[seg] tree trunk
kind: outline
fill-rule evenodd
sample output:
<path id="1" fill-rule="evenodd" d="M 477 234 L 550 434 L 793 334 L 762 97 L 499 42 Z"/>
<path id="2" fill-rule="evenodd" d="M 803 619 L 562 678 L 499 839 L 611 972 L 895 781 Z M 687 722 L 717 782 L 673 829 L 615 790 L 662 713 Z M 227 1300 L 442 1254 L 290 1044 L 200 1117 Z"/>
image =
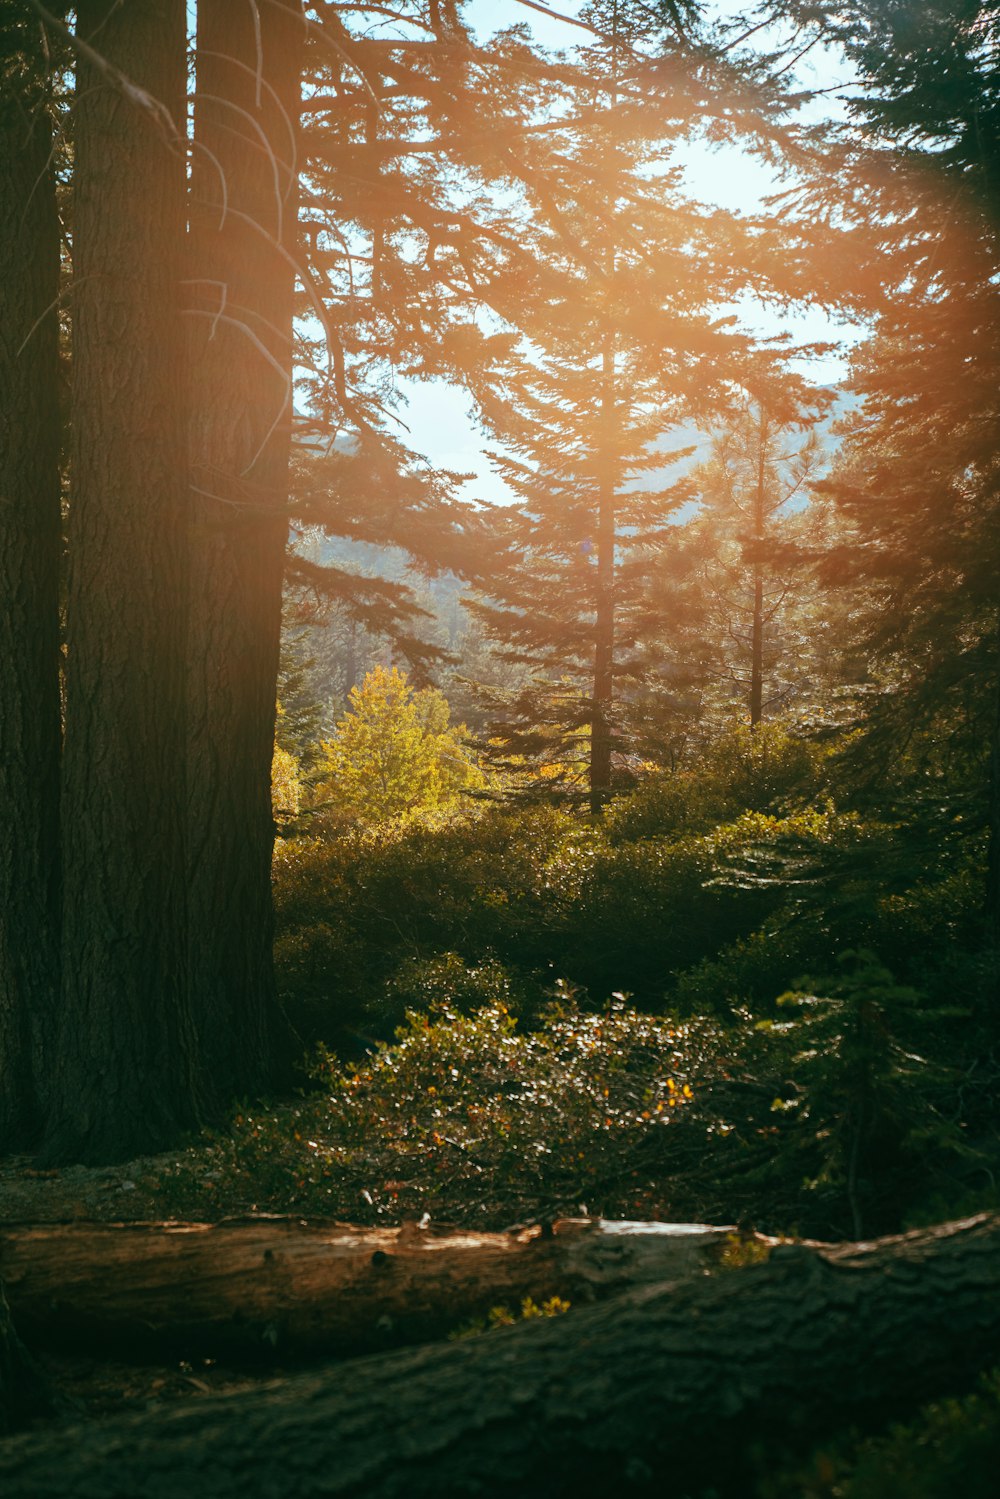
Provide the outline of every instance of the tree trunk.
<path id="1" fill-rule="evenodd" d="M 14 1225 L 0 1228 L 0 1268 L 19 1327 L 32 1346 L 115 1346 L 134 1358 L 171 1353 L 180 1356 L 353 1355 L 438 1338 L 501 1304 L 517 1311 L 526 1296 L 539 1304 L 557 1294 L 577 1305 L 636 1286 L 699 1274 L 719 1255 L 730 1231 L 691 1225 L 605 1224 L 595 1220 L 566 1221 L 507 1233 L 476 1233 L 419 1228 L 385 1229 L 262 1218 L 242 1223 Z"/>
<path id="2" fill-rule="evenodd" d="M 0 1488 L 7 1499 L 42 1499 L 71 1492 L 79 1499 L 162 1499 L 196 1492 L 200 1499 L 258 1499 L 277 1494 L 403 1499 L 474 1493 L 481 1497 L 686 1493 L 712 1487 L 724 1494 L 747 1493 L 749 1444 L 789 1448 L 826 1435 L 849 1423 L 869 1424 L 902 1413 L 918 1401 L 966 1386 L 977 1370 L 996 1360 L 1000 1327 L 1000 1218 L 993 1217 L 822 1253 L 802 1245 L 778 1245 L 767 1262 L 675 1285 L 646 1287 L 599 1306 L 456 1343 L 370 1358 L 295 1378 L 268 1390 L 201 1401 L 185 1409 L 119 1419 L 91 1429 L 21 1436 L 0 1450 Z"/>
<path id="3" fill-rule="evenodd" d="M 615 359 L 612 338 L 609 334 L 602 358 L 603 381 L 600 418 L 600 448 L 597 529 L 597 584 L 589 790 L 592 812 L 599 813 L 610 795 L 612 774 L 615 631 L 616 508 L 614 448 L 615 396 Z"/>
<path id="4" fill-rule="evenodd" d="M 50 1103 L 46 1150 L 49 1158 L 112 1162 L 158 1148 L 198 1121 L 184 980 L 183 715 L 186 465 L 179 287 L 184 228 L 185 10 L 183 0 L 79 0 L 78 35 L 104 62 L 79 57 L 75 114 L 73 436 L 69 546 L 67 694 L 63 792 L 63 993 L 58 1040 L 49 1071 Z"/>
<path id="5" fill-rule="evenodd" d="M 8 1151 L 30 1143 L 40 1123 L 36 1081 L 40 1074 L 41 1031 L 54 1014 L 58 981 L 59 799 L 60 712 L 59 701 L 59 583 L 61 548 L 59 457 L 58 342 L 59 236 L 45 79 L 37 19 L 26 6 L 15 5 L 0 24 L 0 402 L 0 1143 Z"/>
<path id="6" fill-rule="evenodd" d="M 993 709 L 990 726 L 988 778 L 988 827 L 987 870 L 984 909 L 988 935 L 994 949 L 1000 952 L 1000 629 L 997 633 L 997 659 L 994 669 Z"/>
<path id="7" fill-rule="evenodd" d="M 193 480 L 188 704 L 189 896 L 190 983 L 211 1111 L 263 1088 L 273 1076 L 279 1032 L 271 957 L 272 929 L 270 867 L 274 833 L 270 792 L 281 615 L 283 561 L 288 529 L 288 463 L 291 422 L 291 352 L 294 273 L 286 256 L 295 247 L 299 78 L 304 29 L 298 0 L 233 5 L 226 0 L 201 0 L 199 6 L 192 221 L 193 261 L 188 292 L 193 384 L 190 433 Z"/>
<path id="8" fill-rule="evenodd" d="M 764 576 L 763 550 L 765 537 L 766 483 L 766 462 L 770 435 L 768 419 L 762 407 L 758 409 L 757 432 L 757 471 L 753 505 L 753 541 L 754 553 L 752 569 L 753 588 L 751 654 L 750 724 L 754 730 L 763 718 Z"/>

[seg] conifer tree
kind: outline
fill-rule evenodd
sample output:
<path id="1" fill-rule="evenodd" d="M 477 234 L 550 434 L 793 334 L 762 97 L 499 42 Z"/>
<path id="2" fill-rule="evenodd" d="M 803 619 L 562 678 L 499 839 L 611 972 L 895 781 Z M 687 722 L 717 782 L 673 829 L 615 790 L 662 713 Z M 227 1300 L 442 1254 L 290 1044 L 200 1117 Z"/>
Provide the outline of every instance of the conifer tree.
<path id="1" fill-rule="evenodd" d="M 110 0 L 81 0 L 77 7 L 77 97 L 74 111 L 72 492 L 68 528 L 66 720 L 62 786 L 62 995 L 55 1038 L 46 1067 L 48 1153 L 100 1161 L 154 1147 L 198 1121 L 194 1039 L 187 1005 L 184 828 L 184 658 L 187 482 L 181 288 L 185 225 L 185 12 L 182 0 L 144 0 L 125 6 Z"/>
<path id="2" fill-rule="evenodd" d="M 192 242 L 187 305 L 192 386 L 189 431 L 191 514 L 187 620 L 188 976 L 209 1115 L 238 1094 L 259 1090 L 273 1078 L 282 1042 L 271 963 L 270 863 L 274 829 L 270 791 L 288 507 L 292 398 L 292 322 L 298 242 L 299 96 L 305 35 L 300 0 L 275 0 L 260 9 L 199 0 L 192 176 Z"/>
<path id="3" fill-rule="evenodd" d="M 818 439 L 805 414 L 797 414 L 787 392 L 766 388 L 746 392 L 744 399 L 713 443 L 710 461 L 694 475 L 702 506 L 697 522 L 692 523 L 692 543 L 702 559 L 701 580 L 706 596 L 709 629 L 717 648 L 717 669 L 735 689 L 752 729 L 804 687 L 808 673 L 806 641 L 793 616 L 807 582 L 806 559 L 815 555 L 819 545 L 816 512 L 801 514 L 810 477 L 816 474 L 819 458 Z"/>
<path id="4" fill-rule="evenodd" d="M 667 435 L 721 392 L 742 343 L 712 313 L 736 279 L 732 225 L 685 200 L 670 146 L 691 125 L 685 110 L 670 120 L 643 95 L 642 41 L 661 32 L 643 8 L 610 1 L 586 12 L 602 28 L 597 43 L 581 51 L 587 81 L 573 94 L 573 107 L 550 125 L 545 193 L 536 204 L 539 268 L 517 321 L 531 343 L 511 399 L 486 406 L 493 431 L 516 456 L 497 456 L 497 466 L 520 502 L 505 520 L 507 565 L 493 571 L 487 597 L 475 610 L 511 658 L 536 662 L 545 679 L 571 678 L 580 684 L 574 693 L 548 691 L 549 701 L 563 703 L 563 728 L 573 736 L 587 729 L 590 804 L 597 810 L 611 790 L 614 751 L 627 745 L 617 705 L 631 674 L 650 552 L 669 543 L 669 521 L 690 493 L 686 485 L 662 478 L 672 455 L 660 450 Z M 531 750 L 531 696 L 522 699 L 519 730 L 496 735 L 520 755 Z M 551 758 L 551 734 L 544 731 L 534 748 Z"/>
<path id="5" fill-rule="evenodd" d="M 832 140 L 816 138 L 815 172 L 801 194 L 799 274 L 825 284 L 824 294 L 871 317 L 875 336 L 856 356 L 852 384 L 864 407 L 847 436 L 845 459 L 830 486 L 840 513 L 854 530 L 854 544 L 840 547 L 830 559 L 829 573 L 872 589 L 862 641 L 883 688 L 868 697 L 866 715 L 872 772 L 893 762 L 899 749 L 930 728 L 942 742 L 967 744 L 964 778 L 977 788 L 961 825 L 989 833 L 985 907 L 994 942 L 1000 942 L 1000 627 L 995 582 L 1000 556 L 1000 493 L 996 455 L 1000 436 L 997 243 L 1000 98 L 1000 19 L 992 3 L 853 0 L 847 5 L 786 8 L 844 51 L 856 68 L 859 86 L 848 102 L 849 122 Z M 828 246 L 840 227 L 847 237 L 843 255 L 833 259 Z"/>

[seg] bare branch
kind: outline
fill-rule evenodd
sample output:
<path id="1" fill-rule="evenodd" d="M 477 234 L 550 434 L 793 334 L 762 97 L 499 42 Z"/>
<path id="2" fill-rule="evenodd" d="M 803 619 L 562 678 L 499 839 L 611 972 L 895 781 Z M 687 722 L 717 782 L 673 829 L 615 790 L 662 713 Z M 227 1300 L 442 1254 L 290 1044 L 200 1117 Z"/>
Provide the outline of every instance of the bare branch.
<path id="1" fill-rule="evenodd" d="M 565 15 L 536 0 L 516 0 L 516 2 L 558 21 L 585 30 L 593 35 L 600 36 L 604 34 L 588 23 L 577 18 Z"/>
<path id="2" fill-rule="evenodd" d="M 224 225 L 228 210 L 228 185 L 226 175 L 221 163 L 216 155 L 202 142 L 196 139 L 192 139 L 192 147 L 203 151 L 213 163 L 219 175 L 221 191 L 221 214 L 218 228 L 220 232 Z"/>
<path id="3" fill-rule="evenodd" d="M 43 5 L 40 0 L 29 0 L 32 7 L 47 25 L 52 27 L 78 55 L 84 58 L 114 87 L 134 105 L 151 118 L 162 134 L 169 149 L 181 152 L 184 148 L 184 139 L 170 111 L 165 104 L 130 79 Z"/>
<path id="4" fill-rule="evenodd" d="M 291 159 L 287 168 L 291 181 L 297 176 L 297 149 L 298 143 L 295 128 L 279 95 L 267 79 L 263 79 L 262 83 L 277 111 L 281 116 L 288 132 Z M 206 48 L 198 48 L 198 55 L 215 57 L 226 61 L 232 66 L 253 76 L 255 71 L 241 60 L 230 55 Z M 197 85 L 194 93 L 197 98 Z"/>
<path id="5" fill-rule="evenodd" d="M 206 309 L 188 308 L 182 310 L 184 315 L 207 317 L 213 319 L 212 337 L 219 321 L 224 322 L 246 336 L 262 356 L 278 374 L 283 383 L 284 395 L 280 408 L 249 462 L 241 472 L 241 477 L 245 477 L 255 466 L 291 402 L 293 385 L 291 376 L 244 320 L 228 316 L 220 308 L 217 312 L 212 312 Z"/>
<path id="6" fill-rule="evenodd" d="M 250 113 L 232 101 L 204 90 L 198 90 L 195 97 L 207 100 L 232 110 L 246 120 L 259 137 L 265 154 L 271 164 L 276 208 L 277 234 L 280 238 L 283 233 L 283 222 L 284 200 L 281 190 L 279 171 L 279 166 L 284 167 L 287 173 L 291 170 L 288 164 L 279 161 L 262 126 Z"/>
<path id="7" fill-rule="evenodd" d="M 248 0 L 253 20 L 256 54 L 255 89 L 255 105 L 257 109 L 261 109 L 261 95 L 263 75 L 263 48 L 260 13 L 256 0 Z"/>

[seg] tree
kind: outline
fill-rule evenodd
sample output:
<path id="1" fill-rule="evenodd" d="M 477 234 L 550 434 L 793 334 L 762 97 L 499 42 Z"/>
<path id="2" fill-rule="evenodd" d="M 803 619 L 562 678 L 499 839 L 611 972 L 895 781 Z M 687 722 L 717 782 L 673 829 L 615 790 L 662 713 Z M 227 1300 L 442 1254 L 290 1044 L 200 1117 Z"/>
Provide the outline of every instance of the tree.
<path id="1" fill-rule="evenodd" d="M 58 986 L 59 860 L 59 599 L 61 562 L 59 369 L 58 358 L 59 237 L 43 32 L 28 5 L 11 5 L 0 19 L 0 300 L 0 1034 L 0 1139 L 11 1148 L 28 1144 L 40 1124 L 41 1033 L 55 1011 Z"/>
<path id="2" fill-rule="evenodd" d="M 77 9 L 77 98 L 74 112 L 72 505 L 69 513 L 68 648 L 62 812 L 62 1000 L 47 1069 L 47 1149 L 53 1154 L 106 1160 L 152 1147 L 198 1121 L 195 1038 L 187 1002 L 184 824 L 184 660 L 187 488 L 181 286 L 185 220 L 185 12 L 182 0 L 82 0 Z"/>
<path id="3" fill-rule="evenodd" d="M 614 751 L 628 748 L 617 703 L 634 669 L 633 651 L 651 550 L 668 544 L 671 516 L 689 495 L 684 484 L 645 477 L 670 464 L 662 439 L 720 393 L 745 342 L 714 317 L 714 307 L 739 278 L 733 254 L 738 231 L 723 215 L 710 215 L 682 197 L 672 140 L 690 127 L 689 100 L 679 100 L 673 112 L 645 93 L 644 44 L 661 33 L 662 21 L 639 8 L 612 3 L 588 8 L 588 16 L 601 27 L 596 43 L 582 53 L 585 77 L 538 147 L 543 187 L 532 204 L 539 268 L 527 287 L 515 285 L 521 311 L 507 311 L 532 344 L 509 399 L 485 406 L 492 430 L 515 455 L 495 462 L 521 503 L 505 519 L 505 567 L 494 566 L 476 613 L 510 659 L 534 663 L 551 679 L 552 670 L 581 682 L 576 695 L 562 692 L 565 731 L 589 734 L 589 795 L 596 811 L 610 794 Z M 510 745 L 519 754 L 531 746 L 523 731 Z M 551 759 L 551 745 L 544 735 L 537 748 Z"/>
<path id="4" fill-rule="evenodd" d="M 90 0 L 78 9 L 75 35 L 39 4 L 34 7 L 75 50 L 79 70 L 74 164 L 73 445 L 69 520 L 68 655 L 61 850 L 57 850 L 52 795 L 42 811 L 20 784 L 29 860 L 43 843 L 46 868 L 32 874 L 10 906 L 55 909 L 51 866 L 61 856 L 65 899 L 61 941 L 64 989 L 47 1064 L 36 1055 L 34 1027 L 48 1007 L 9 981 L 24 959 L 13 947 L 4 977 L 3 1044 L 51 1085 L 45 1120 L 49 1155 L 108 1160 L 165 1142 L 271 1076 L 279 1033 L 270 975 L 269 854 L 273 832 L 269 795 L 287 490 L 293 272 L 325 324 L 339 416 L 354 418 L 370 452 L 386 455 L 370 417 L 352 396 L 335 328 L 309 270 L 294 253 L 300 12 L 296 4 L 269 6 L 258 36 L 250 6 L 242 30 L 221 36 L 230 9 L 203 3 L 191 199 L 193 260 L 185 265 L 185 9 L 179 0 L 137 0 L 127 6 Z M 52 668 L 42 669 L 57 629 L 51 487 L 44 507 L 51 541 L 37 551 L 44 590 L 33 599 L 31 622 L 15 617 L 10 641 L 18 672 L 37 659 L 36 682 L 14 681 L 12 781 L 20 779 L 30 741 L 25 693 L 40 686 L 48 706 L 38 761 L 47 777 L 59 748 Z M 49 189 L 33 193 L 15 140 L 16 189 L 40 215 Z M 344 60 L 337 14 L 309 32 Z M 436 13 L 433 56 L 448 73 L 448 27 Z M 13 1098 L 5 1083 L 4 1111 L 27 1116 L 30 1085 Z M 362 58 L 349 59 L 364 95 L 371 43 L 361 40 Z M 24 507 L 12 510 L 12 559 L 18 556 Z M 43 315 L 33 350 L 45 350 L 50 329 Z M 27 627 L 39 645 L 36 657 L 21 650 Z M 24 426 L 25 451 L 39 443 Z M 43 314 L 34 286 L 27 301 Z"/>
<path id="5" fill-rule="evenodd" d="M 349 708 L 337 725 L 335 738 L 321 745 L 325 756 L 319 767 L 318 797 L 330 801 L 335 817 L 374 822 L 455 806 L 463 792 L 482 786 L 484 778 L 463 747 L 464 725 L 450 727 L 448 703 L 435 689 L 411 690 L 405 675 L 395 668 L 376 667 L 349 695 Z"/>
<path id="6" fill-rule="evenodd" d="M 274 817 L 278 826 L 293 824 L 300 813 L 304 788 L 299 763 L 295 756 L 276 742 L 274 747 L 271 771 L 271 799 Z M 279 703 L 278 709 L 280 725 L 281 707 Z"/>
<path id="7" fill-rule="evenodd" d="M 791 508 L 794 500 L 804 505 L 807 482 L 817 467 L 818 443 L 814 432 L 790 440 L 795 415 L 782 412 L 772 397 L 747 393 L 744 403 L 714 442 L 710 462 L 694 477 L 702 502 L 694 546 L 703 555 L 702 580 L 723 669 L 743 698 L 752 728 L 787 697 L 800 674 L 794 669 L 794 647 L 802 642 L 790 616 L 804 587 L 803 534 L 815 527 L 815 511 L 804 519 Z M 809 552 L 815 551 L 819 537 L 811 536 Z"/>
<path id="8" fill-rule="evenodd" d="M 286 1041 L 277 1008 L 272 967 L 271 856 L 274 832 L 270 790 L 288 508 L 292 376 L 293 300 L 298 248 L 299 100 L 305 33 L 300 0 L 274 0 L 261 8 L 199 0 L 192 175 L 192 245 L 187 304 L 192 385 L 189 430 L 191 505 L 186 670 L 187 707 L 188 887 L 187 981 L 194 1013 L 206 1114 L 216 1114 L 238 1094 L 258 1091 L 278 1076 Z"/>
<path id="9" fill-rule="evenodd" d="M 870 773 L 881 774 L 919 741 L 966 745 L 963 780 L 974 782 L 976 806 L 964 805 L 962 827 L 989 836 L 984 909 L 994 944 L 1000 941 L 1000 628 L 994 583 L 1000 555 L 998 443 L 997 166 L 1000 75 L 997 71 L 998 20 L 995 5 L 854 1 L 844 8 L 823 5 L 799 17 L 842 48 L 857 69 L 860 87 L 849 103 L 850 123 L 831 140 L 816 141 L 815 175 L 802 191 L 798 275 L 815 275 L 826 293 L 874 319 L 874 337 L 856 357 L 852 385 L 865 404 L 845 437 L 845 459 L 829 485 L 837 507 L 854 531 L 854 544 L 834 549 L 826 575 L 870 590 L 862 639 L 880 690 L 869 694 L 865 713 Z M 834 260 L 829 253 L 830 229 L 846 231 L 846 254 Z"/>

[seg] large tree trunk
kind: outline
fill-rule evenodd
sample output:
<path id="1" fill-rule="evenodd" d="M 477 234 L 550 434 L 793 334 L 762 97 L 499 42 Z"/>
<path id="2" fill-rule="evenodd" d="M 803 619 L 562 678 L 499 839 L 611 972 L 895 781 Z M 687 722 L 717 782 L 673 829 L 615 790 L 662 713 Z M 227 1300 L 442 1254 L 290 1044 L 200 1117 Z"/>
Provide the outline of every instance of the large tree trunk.
<path id="1" fill-rule="evenodd" d="M 288 257 L 296 238 L 299 87 L 304 30 L 299 0 L 272 0 L 259 6 L 203 0 L 199 3 L 189 311 L 193 382 L 190 431 L 193 484 L 189 657 L 189 979 L 212 1110 L 261 1089 L 273 1078 L 279 1033 L 271 956 L 272 928 L 270 868 L 274 831 L 270 795 L 284 552 L 288 530 L 288 464 L 291 421 L 291 353 L 294 273 Z"/>
<path id="2" fill-rule="evenodd" d="M 67 697 L 63 793 L 64 902 L 63 993 L 58 1041 L 49 1070 L 48 1157 L 92 1161 L 124 1159 L 161 1146 L 198 1121 L 184 980 L 183 723 L 186 461 L 179 295 L 184 232 L 185 0 L 79 0 L 76 19 L 81 40 L 75 113 L 73 431 L 69 548 Z"/>
<path id="3" fill-rule="evenodd" d="M 59 469 L 58 335 L 59 237 L 43 55 L 37 17 L 27 4 L 14 4 L 0 21 L 0 848 L 0 1145 L 10 1151 L 29 1142 L 40 1124 L 36 1080 L 40 1073 L 40 1033 L 53 1016 L 58 979 L 59 797 L 59 583 L 61 544 Z"/>
<path id="4" fill-rule="evenodd" d="M 607 1224 L 594 1220 L 571 1220 L 500 1234 L 426 1228 L 381 1229 L 263 1218 L 240 1223 L 10 1225 L 0 1228 L 0 1268 L 19 1327 L 34 1346 L 116 1346 L 134 1357 L 170 1352 L 190 1356 L 355 1354 L 438 1338 L 499 1305 L 517 1310 L 526 1296 L 540 1304 L 554 1295 L 584 1303 L 639 1285 L 681 1278 L 706 1269 L 727 1242 L 728 1230 L 695 1225 Z"/>
<path id="5" fill-rule="evenodd" d="M 987 867 L 984 910 L 989 938 L 994 948 L 1000 953 L 1000 627 L 996 633 L 996 661 L 994 666 L 993 701 L 989 724 L 988 762 L 988 828 Z"/>
<path id="6" fill-rule="evenodd" d="M 915 1402 L 966 1385 L 976 1370 L 995 1360 L 1000 1332 L 1000 1219 L 993 1217 L 826 1253 L 798 1245 L 777 1246 L 767 1262 L 672 1286 L 650 1287 L 552 1321 L 534 1322 L 473 1340 L 361 1360 L 246 1395 L 206 1400 L 184 1410 L 116 1420 L 97 1428 L 16 1438 L 0 1452 L 0 1488 L 7 1499 L 39 1499 L 72 1493 L 80 1499 L 170 1499 L 193 1492 L 203 1499 L 364 1495 L 368 1499 L 473 1494 L 504 1499 L 512 1493 L 539 1496 L 717 1491 L 746 1494 L 748 1443 L 788 1446 L 815 1439 L 853 1421 L 867 1424 L 905 1410 Z"/>

